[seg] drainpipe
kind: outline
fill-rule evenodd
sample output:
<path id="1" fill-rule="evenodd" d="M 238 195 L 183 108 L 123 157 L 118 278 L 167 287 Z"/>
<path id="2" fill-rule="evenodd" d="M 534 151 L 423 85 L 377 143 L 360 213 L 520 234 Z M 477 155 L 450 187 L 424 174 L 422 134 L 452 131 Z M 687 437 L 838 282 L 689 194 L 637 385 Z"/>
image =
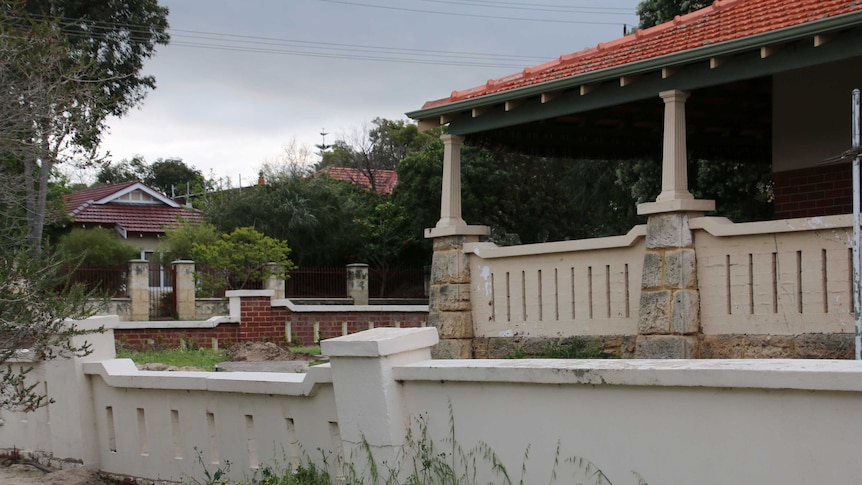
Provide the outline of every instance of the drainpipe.
<path id="1" fill-rule="evenodd" d="M 860 89 L 854 89 L 852 96 L 853 135 L 852 146 L 854 153 L 852 176 L 853 180 L 853 210 L 854 224 L 853 261 L 853 277 L 855 332 L 855 360 L 862 360 L 862 307 L 862 297 L 860 293 L 862 289 L 862 272 L 860 272 L 860 161 L 859 153 L 860 141 Z"/>

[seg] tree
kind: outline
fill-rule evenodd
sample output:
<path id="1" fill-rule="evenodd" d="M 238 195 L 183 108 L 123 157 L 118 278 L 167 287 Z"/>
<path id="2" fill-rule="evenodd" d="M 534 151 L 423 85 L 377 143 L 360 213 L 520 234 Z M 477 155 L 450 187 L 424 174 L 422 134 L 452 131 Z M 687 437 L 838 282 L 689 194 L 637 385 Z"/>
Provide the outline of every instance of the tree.
<path id="1" fill-rule="evenodd" d="M 84 81 L 92 76 L 92 64 L 88 62 L 69 63 L 70 47 L 61 33 L 58 21 L 0 22 L 0 119 L 0 155 L 6 174 L 21 174 L 22 189 L 16 188 L 15 193 L 19 195 L 27 225 L 27 243 L 34 251 L 40 251 L 41 247 L 49 183 L 53 168 L 61 156 L 70 157 L 81 154 L 92 148 L 92 143 L 101 127 L 102 121 L 90 108 L 100 97 L 98 85 Z"/>
<path id="2" fill-rule="evenodd" d="M 89 304 L 90 294 L 82 287 L 69 284 L 61 268 L 65 262 L 44 254 L 34 254 L 23 245 L 13 249 L 6 248 L 0 255 L 0 409 L 29 412 L 50 403 L 45 394 L 40 390 L 39 383 L 28 376 L 33 367 L 24 363 L 16 364 L 9 361 L 17 357 L 46 360 L 73 355 L 87 355 L 90 351 L 89 344 L 75 345 L 72 338 L 93 332 L 80 330 L 67 319 L 84 319 L 94 314 L 94 306 Z"/>
<path id="3" fill-rule="evenodd" d="M 265 172 L 268 184 L 213 194 L 208 197 L 203 209 L 207 220 L 223 232 L 229 232 L 237 228 L 251 226 L 269 237 L 289 242 L 295 262 L 301 266 L 334 266 L 352 262 L 357 242 L 358 228 L 354 221 L 356 199 L 352 196 L 360 190 L 350 184 L 334 180 L 325 176 L 309 176 L 303 168 L 298 166 L 287 167 L 283 166 L 272 172 Z"/>
<path id="4" fill-rule="evenodd" d="M 189 167 L 180 159 L 157 159 L 150 167 L 143 180 L 147 184 L 169 195 L 174 195 L 175 192 L 184 194 L 198 193 L 203 192 L 206 185 L 205 179 L 201 171 L 193 167 Z"/>
<path id="5" fill-rule="evenodd" d="M 139 156 L 136 156 L 131 159 L 125 159 L 115 163 L 108 161 L 101 166 L 96 178 L 97 183 L 107 185 L 133 181 L 142 180 L 146 177 L 150 169 L 145 159 Z"/>
<path id="6" fill-rule="evenodd" d="M 55 249 L 65 260 L 76 261 L 85 267 L 94 268 L 113 268 L 126 266 L 129 260 L 139 256 L 139 250 L 132 246 L 121 241 L 113 230 L 104 228 L 94 228 L 90 229 L 74 228 L 67 234 L 61 236 Z"/>
<path id="7" fill-rule="evenodd" d="M 214 244 L 218 241 L 220 234 L 214 225 L 205 222 L 197 223 L 182 221 L 179 225 L 172 229 L 166 231 L 165 237 L 161 240 L 161 256 L 162 264 L 168 264 L 173 261 L 180 260 L 194 260 L 194 245 L 205 246 L 209 246 Z"/>
<path id="8" fill-rule="evenodd" d="M 295 267 L 289 258 L 290 250 L 287 243 L 268 237 L 251 227 L 242 227 L 220 237 L 215 243 L 209 244 L 193 243 L 192 250 L 193 258 L 201 267 L 222 270 L 228 274 L 227 282 L 230 289 L 242 289 L 254 282 L 259 282 L 271 276 L 286 280 L 290 270 Z M 203 272 L 199 274 L 205 287 L 222 284 L 225 279 L 211 272 Z M 268 263 L 276 263 L 274 267 Z"/>
<path id="9" fill-rule="evenodd" d="M 360 129 L 355 130 L 343 140 L 336 140 L 330 147 L 330 151 L 324 153 L 318 169 L 331 166 L 359 169 L 371 185 L 371 190 L 377 192 L 380 170 L 395 170 L 400 162 L 410 153 L 420 150 L 439 137 L 439 130 L 427 133 L 420 133 L 414 123 L 401 120 L 395 121 L 377 117 L 373 120 L 370 127 L 365 125 Z"/>
<path id="10" fill-rule="evenodd" d="M 24 190 L 23 198 L 28 227 L 27 243 L 36 252 L 41 250 L 48 186 L 55 164 L 77 158 L 92 161 L 107 115 L 121 115 L 141 100 L 148 89 L 155 85 L 152 77 L 139 75 L 143 61 L 151 55 L 156 43 L 167 43 L 167 11 L 152 0 L 93 2 L 83 0 L 59 2 L 49 0 L 19 1 L 4 3 L 4 20 L 0 25 L 0 100 L 0 156 L 7 170 L 18 170 L 23 174 Z"/>
<path id="11" fill-rule="evenodd" d="M 141 102 L 149 90 L 155 89 L 155 78 L 142 72 L 144 62 L 154 54 L 157 45 L 167 45 L 170 38 L 168 32 L 168 8 L 160 5 L 157 0 L 101 0 L 97 2 L 89 0 L 26 0 L 24 4 L 28 17 L 36 20 L 59 19 L 62 26 L 62 35 L 70 47 L 68 61 L 75 65 L 76 59 L 84 59 L 95 64 L 90 80 L 97 80 L 104 95 L 93 109 L 100 111 L 100 118 L 109 115 L 120 116 Z M 16 14 L 14 18 L 28 18 L 23 14 Z"/>
<path id="12" fill-rule="evenodd" d="M 712 4 L 714 0 L 642 0 L 637 7 L 637 14 L 640 18 L 639 29 L 645 29 L 672 20 L 679 15 L 683 15 L 708 6 Z"/>

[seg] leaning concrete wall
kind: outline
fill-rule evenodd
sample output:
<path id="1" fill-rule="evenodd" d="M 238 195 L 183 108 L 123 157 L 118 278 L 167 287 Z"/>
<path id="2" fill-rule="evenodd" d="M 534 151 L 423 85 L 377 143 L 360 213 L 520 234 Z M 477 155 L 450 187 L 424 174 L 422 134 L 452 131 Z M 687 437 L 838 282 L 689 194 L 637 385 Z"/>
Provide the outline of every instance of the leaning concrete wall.
<path id="1" fill-rule="evenodd" d="M 0 450 L 16 449 L 68 462 L 92 465 L 112 474 L 161 483 L 187 481 L 231 463 L 228 477 L 239 481 L 265 466 L 290 467 L 309 460 L 327 466 L 332 478 L 341 479 L 352 469 L 368 478 L 369 455 L 384 472 L 396 468 L 403 476 L 430 460 L 443 460 L 459 475 L 475 476 L 476 483 L 501 483 L 503 470 L 522 483 L 595 483 L 599 472 L 607 482 L 705 484 L 750 483 L 855 483 L 862 472 L 853 443 L 862 432 L 862 422 L 852 418 L 862 403 L 862 363 L 855 361 L 751 360 L 432 360 L 430 348 L 438 342 L 436 328 L 380 328 L 322 342 L 332 364 L 313 368 L 308 374 L 164 372 L 138 371 L 129 360 L 110 358 L 111 342 L 99 342 L 99 359 L 58 361 L 59 369 L 39 371 L 55 403 L 42 412 L 25 415 L 3 411 L 7 425 L 0 429 Z"/>

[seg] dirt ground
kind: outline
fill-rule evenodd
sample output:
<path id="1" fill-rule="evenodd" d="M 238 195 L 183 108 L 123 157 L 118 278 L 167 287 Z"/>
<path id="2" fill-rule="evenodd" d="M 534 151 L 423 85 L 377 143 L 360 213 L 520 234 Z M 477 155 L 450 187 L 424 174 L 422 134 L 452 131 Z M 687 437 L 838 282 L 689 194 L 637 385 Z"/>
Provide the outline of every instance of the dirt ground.
<path id="1" fill-rule="evenodd" d="M 0 465 L 0 484 L 7 485 L 116 485 L 121 482 L 107 480 L 98 475 L 98 471 L 88 467 L 54 471 L 47 473 L 29 465 L 16 464 L 6 467 Z"/>

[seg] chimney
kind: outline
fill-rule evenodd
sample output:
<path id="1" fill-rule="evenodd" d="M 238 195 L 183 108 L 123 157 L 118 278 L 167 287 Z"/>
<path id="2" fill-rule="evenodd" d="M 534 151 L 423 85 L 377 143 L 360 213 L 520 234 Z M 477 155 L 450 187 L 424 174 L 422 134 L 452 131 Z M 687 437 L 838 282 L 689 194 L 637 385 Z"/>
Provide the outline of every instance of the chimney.
<path id="1" fill-rule="evenodd" d="M 258 184 L 259 186 L 263 186 L 266 183 L 263 171 L 260 171 L 259 173 Z"/>

